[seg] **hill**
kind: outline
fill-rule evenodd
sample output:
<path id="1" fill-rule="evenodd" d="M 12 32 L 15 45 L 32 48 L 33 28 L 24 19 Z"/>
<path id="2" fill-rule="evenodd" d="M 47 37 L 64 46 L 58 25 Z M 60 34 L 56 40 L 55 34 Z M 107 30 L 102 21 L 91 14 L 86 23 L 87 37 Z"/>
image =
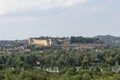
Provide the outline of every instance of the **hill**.
<path id="1" fill-rule="evenodd" d="M 99 39 L 105 43 L 110 47 L 120 47 L 120 37 L 118 37 L 110 35 L 97 35 L 99 36 L 95 36 L 94 38 L 98 38 Z"/>

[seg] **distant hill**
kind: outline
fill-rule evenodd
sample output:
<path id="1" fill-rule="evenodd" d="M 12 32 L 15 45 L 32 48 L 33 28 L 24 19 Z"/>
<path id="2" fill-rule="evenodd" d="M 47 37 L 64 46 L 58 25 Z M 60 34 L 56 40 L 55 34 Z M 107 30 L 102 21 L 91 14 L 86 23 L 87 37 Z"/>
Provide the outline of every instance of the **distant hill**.
<path id="1" fill-rule="evenodd" d="M 110 35 L 99 35 L 94 37 L 95 38 L 97 38 L 104 41 L 108 41 L 109 39 L 109 41 L 116 40 L 120 40 L 120 37 L 118 37 Z"/>
<path id="2" fill-rule="evenodd" d="M 62 37 L 40 37 L 40 39 L 49 39 L 50 38 L 51 39 L 53 44 L 59 46 L 57 45 L 64 44 L 72 44 L 87 43 L 91 43 L 95 44 L 93 43 L 101 44 L 105 44 L 107 46 L 109 47 L 107 48 L 111 47 L 109 48 L 114 47 L 120 47 L 120 37 L 118 37 L 110 35 L 97 35 L 99 36 L 91 37 L 85 37 L 79 36 L 77 37 L 73 36 L 69 37 L 65 37 L 61 38 Z M 27 39 L 25 40 L 12 40 L 14 41 L 7 40 L 9 41 L 5 40 L 0 40 L 0 47 L 4 47 L 8 46 L 12 47 L 10 46 L 17 46 L 21 45 L 28 46 L 28 40 Z"/>
<path id="3" fill-rule="evenodd" d="M 110 47 L 120 47 L 120 37 L 118 37 L 110 35 L 99 35 L 94 37 L 95 38 L 97 38 L 101 40 L 105 43 Z"/>
<path id="4" fill-rule="evenodd" d="M 18 46 L 22 45 L 27 46 L 28 45 L 28 41 L 26 40 L 0 40 L 0 47 L 10 46 L 8 47 L 14 46 Z"/>

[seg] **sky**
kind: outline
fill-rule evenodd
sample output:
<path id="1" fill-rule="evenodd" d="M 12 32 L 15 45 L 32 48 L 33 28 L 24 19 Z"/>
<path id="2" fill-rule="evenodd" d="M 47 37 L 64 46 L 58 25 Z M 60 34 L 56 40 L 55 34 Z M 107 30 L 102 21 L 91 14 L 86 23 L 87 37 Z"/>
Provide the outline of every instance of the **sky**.
<path id="1" fill-rule="evenodd" d="M 92 37 L 98 35 L 108 35 L 120 36 L 120 0 L 0 0 L 0 40 L 11 40 L 22 39 L 26 39 L 30 37 L 48 36 L 57 37 L 78 36 Z"/>

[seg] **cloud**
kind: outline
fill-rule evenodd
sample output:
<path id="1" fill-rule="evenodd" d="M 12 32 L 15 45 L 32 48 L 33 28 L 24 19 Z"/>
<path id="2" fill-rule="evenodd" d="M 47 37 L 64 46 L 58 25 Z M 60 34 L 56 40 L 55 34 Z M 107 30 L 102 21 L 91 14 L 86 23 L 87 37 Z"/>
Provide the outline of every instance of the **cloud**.
<path id="1" fill-rule="evenodd" d="M 39 8 L 40 10 L 43 9 L 48 9 L 56 7 L 69 7 L 77 3 L 84 3 L 88 0 L 0 0 L 0 15 L 4 14 L 8 12 L 12 12 L 22 10 L 28 10 L 36 8 Z"/>
<path id="2" fill-rule="evenodd" d="M 30 22 L 38 20 L 40 18 L 35 17 L 31 17 L 29 16 L 27 17 L 19 17 L 7 18 L 1 18 L 0 21 L 2 23 L 10 23 L 23 22 Z"/>

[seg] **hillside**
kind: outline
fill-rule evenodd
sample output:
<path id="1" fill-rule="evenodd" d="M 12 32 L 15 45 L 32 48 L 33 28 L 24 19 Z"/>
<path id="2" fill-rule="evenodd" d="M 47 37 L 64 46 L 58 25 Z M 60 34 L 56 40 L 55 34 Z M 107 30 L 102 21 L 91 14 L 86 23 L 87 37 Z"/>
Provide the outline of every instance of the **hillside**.
<path id="1" fill-rule="evenodd" d="M 109 41 L 116 40 L 120 40 L 120 37 L 118 37 L 110 35 L 99 35 L 94 37 L 104 41 L 108 41 L 109 39 Z"/>
<path id="2" fill-rule="evenodd" d="M 26 40 L 0 40 L 0 47 L 11 46 L 9 47 L 13 46 L 17 46 L 22 45 L 27 46 L 28 45 L 28 41 Z"/>
<path id="3" fill-rule="evenodd" d="M 110 46 L 108 47 L 120 47 L 120 37 L 118 37 L 110 35 L 100 35 L 96 36 L 93 38 L 97 38 L 101 40 L 108 45 Z"/>

